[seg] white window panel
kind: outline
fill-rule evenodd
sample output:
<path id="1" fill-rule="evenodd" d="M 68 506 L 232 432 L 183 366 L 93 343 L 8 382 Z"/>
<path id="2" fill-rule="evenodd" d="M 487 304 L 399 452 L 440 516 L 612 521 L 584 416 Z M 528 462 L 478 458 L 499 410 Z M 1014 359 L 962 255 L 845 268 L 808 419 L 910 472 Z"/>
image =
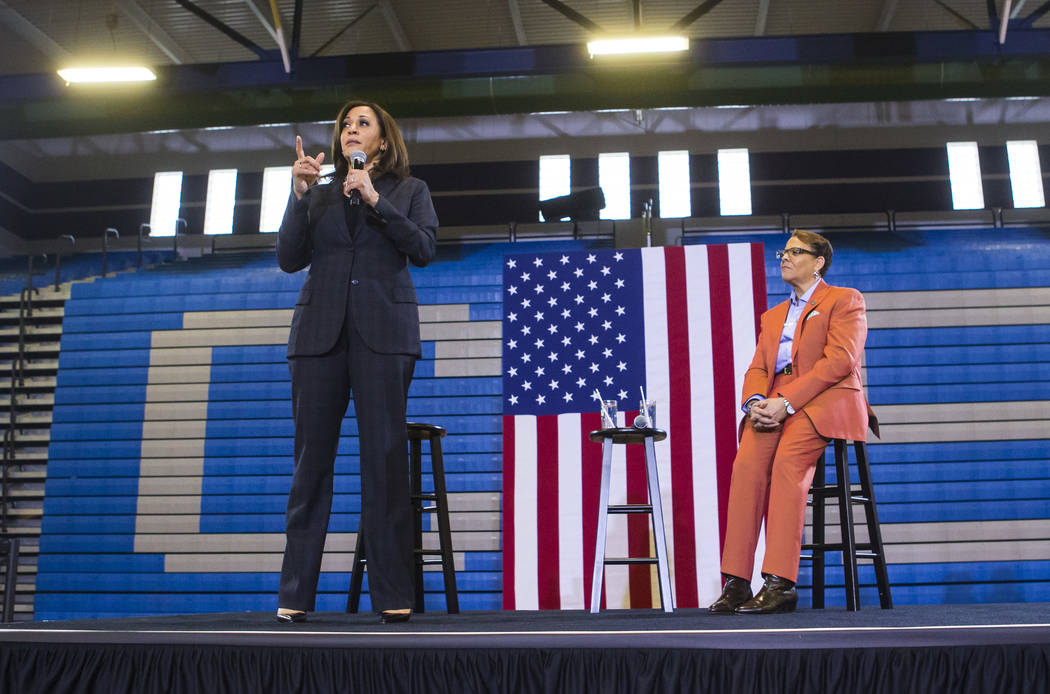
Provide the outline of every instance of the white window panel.
<path id="1" fill-rule="evenodd" d="M 628 152 L 599 154 L 598 161 L 599 184 L 604 194 L 606 205 L 600 212 L 600 219 L 630 219 L 630 158 Z"/>
<path id="2" fill-rule="evenodd" d="M 691 187 L 688 151 L 664 151 L 658 153 L 659 210 L 661 218 L 691 217 Z"/>
<path id="3" fill-rule="evenodd" d="M 259 232 L 278 232 L 291 191 L 291 167 L 286 165 L 281 167 L 268 167 L 264 169 L 263 174 Z"/>
<path id="4" fill-rule="evenodd" d="M 155 172 L 150 215 L 150 236 L 174 236 L 176 232 L 176 221 L 179 217 L 181 202 L 181 192 L 183 176 L 183 172 L 179 171 Z"/>
<path id="5" fill-rule="evenodd" d="M 207 190 L 204 224 L 204 234 L 209 235 L 232 234 L 237 177 L 238 169 L 218 169 L 209 171 Z"/>
<path id="6" fill-rule="evenodd" d="M 977 142 L 949 142 L 946 143 L 953 208 L 957 210 L 974 209 L 983 209 L 985 205 Z"/>
<path id="7" fill-rule="evenodd" d="M 570 155 L 544 155 L 539 157 L 539 201 L 567 195 L 571 192 L 571 162 Z M 542 214 L 539 215 L 540 221 L 551 221 L 543 219 Z"/>
<path id="8" fill-rule="evenodd" d="M 1024 141 L 1007 141 L 1007 149 L 1013 198 L 1013 204 L 1015 208 L 1040 208 L 1045 207 L 1044 187 L 1037 142 L 1033 140 Z"/>
<path id="9" fill-rule="evenodd" d="M 749 162 L 749 151 L 745 147 L 737 149 L 720 149 L 717 153 L 717 158 L 719 185 L 720 214 L 724 216 L 752 215 L 751 184 Z"/>

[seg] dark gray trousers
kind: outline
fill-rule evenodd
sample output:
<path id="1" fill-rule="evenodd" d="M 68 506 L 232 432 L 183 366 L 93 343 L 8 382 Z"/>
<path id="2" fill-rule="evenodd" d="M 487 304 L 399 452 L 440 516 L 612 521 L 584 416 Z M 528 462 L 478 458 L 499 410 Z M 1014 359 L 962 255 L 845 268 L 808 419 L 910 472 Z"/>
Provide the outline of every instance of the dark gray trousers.
<path id="1" fill-rule="evenodd" d="M 334 465 L 342 421 L 352 393 L 359 432 L 363 538 L 368 560 L 368 587 L 374 612 L 411 607 L 414 601 L 412 524 L 406 428 L 406 399 L 416 359 L 412 355 L 375 353 L 364 344 L 348 315 L 335 348 L 323 355 L 290 358 L 295 439 L 295 465 L 286 514 L 286 542 L 279 592 L 279 607 L 307 611 L 313 609 L 333 496 Z"/>

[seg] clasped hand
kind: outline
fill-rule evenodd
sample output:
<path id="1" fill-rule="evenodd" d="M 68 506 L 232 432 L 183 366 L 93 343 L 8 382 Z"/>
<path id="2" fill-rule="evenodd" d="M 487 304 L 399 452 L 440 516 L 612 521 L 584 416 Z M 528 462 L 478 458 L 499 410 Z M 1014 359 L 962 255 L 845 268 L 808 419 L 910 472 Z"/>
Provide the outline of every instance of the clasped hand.
<path id="1" fill-rule="evenodd" d="M 787 416 L 786 407 L 781 397 L 775 397 L 756 401 L 750 407 L 748 413 L 749 420 L 757 431 L 772 431 L 778 428 Z"/>

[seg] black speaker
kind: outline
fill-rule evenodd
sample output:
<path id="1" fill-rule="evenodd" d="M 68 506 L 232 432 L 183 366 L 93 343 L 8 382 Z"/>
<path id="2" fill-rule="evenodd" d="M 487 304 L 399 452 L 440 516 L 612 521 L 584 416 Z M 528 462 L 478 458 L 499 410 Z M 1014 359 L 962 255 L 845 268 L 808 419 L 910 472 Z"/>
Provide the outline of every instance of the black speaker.
<path id="1" fill-rule="evenodd" d="M 597 221 L 599 217 L 599 211 L 605 207 L 605 197 L 600 187 L 596 187 L 579 191 L 568 195 L 550 199 L 539 202 L 539 210 L 545 221 L 557 221 L 567 217 L 573 221 Z"/>

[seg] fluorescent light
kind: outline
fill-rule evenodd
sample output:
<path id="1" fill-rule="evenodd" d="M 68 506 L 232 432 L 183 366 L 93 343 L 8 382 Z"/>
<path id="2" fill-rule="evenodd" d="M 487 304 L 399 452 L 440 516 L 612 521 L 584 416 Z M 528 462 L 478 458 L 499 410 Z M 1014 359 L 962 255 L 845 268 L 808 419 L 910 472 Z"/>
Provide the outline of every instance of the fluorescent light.
<path id="1" fill-rule="evenodd" d="M 156 76 L 149 68 L 142 66 L 124 66 L 122 67 L 101 67 L 67 68 L 58 70 L 58 74 L 69 84 L 76 83 L 100 83 L 150 81 L 155 80 Z"/>
<path id="2" fill-rule="evenodd" d="M 950 185 L 953 203 L 953 209 L 983 209 L 985 205 L 978 147 L 976 142 L 947 142 L 946 147 L 948 160 Z"/>
<path id="3" fill-rule="evenodd" d="M 588 42 L 587 47 L 591 56 L 600 55 L 614 55 L 648 53 L 678 52 L 688 50 L 689 42 L 687 37 L 679 36 L 659 36 L 657 37 L 639 37 L 616 39 L 601 39 Z"/>

